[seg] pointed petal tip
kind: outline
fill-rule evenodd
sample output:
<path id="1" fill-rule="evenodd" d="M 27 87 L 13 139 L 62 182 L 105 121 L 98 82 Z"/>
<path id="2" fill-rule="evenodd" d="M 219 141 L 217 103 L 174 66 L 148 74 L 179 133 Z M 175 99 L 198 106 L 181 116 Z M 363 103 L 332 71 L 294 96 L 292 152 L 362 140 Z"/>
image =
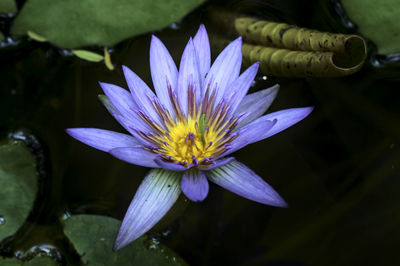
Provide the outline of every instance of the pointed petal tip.
<path id="1" fill-rule="evenodd" d="M 306 107 L 299 108 L 297 109 L 302 110 L 302 116 L 301 114 L 302 118 L 299 121 L 305 118 L 314 110 L 314 106 L 310 106 Z"/>
<path id="2" fill-rule="evenodd" d="M 242 45 L 242 36 L 239 36 L 239 37 L 235 39 L 235 40 L 230 43 L 233 44 L 240 46 Z"/>
<path id="3" fill-rule="evenodd" d="M 282 208 L 287 208 L 288 206 L 287 202 L 276 192 L 275 199 L 274 198 L 273 203 L 270 199 L 267 203 L 261 202 L 262 203 L 270 206 Z"/>
<path id="4" fill-rule="evenodd" d="M 105 82 L 99 81 L 98 82 L 100 86 L 103 90 L 104 92 L 109 91 L 109 86 L 113 84 L 110 84 Z"/>
<path id="5" fill-rule="evenodd" d="M 196 36 L 200 36 L 204 35 L 207 36 L 207 32 L 205 27 L 204 24 L 200 24 L 200 25 L 196 34 L 195 37 L 196 39 Z"/>
<path id="6" fill-rule="evenodd" d="M 122 65 L 122 69 L 124 73 L 129 70 L 131 69 L 125 65 Z"/>
<path id="7" fill-rule="evenodd" d="M 119 250 L 125 246 L 122 246 L 118 243 L 115 241 L 113 246 L 112 250 L 115 252 Z"/>
<path id="8" fill-rule="evenodd" d="M 158 44 L 163 42 L 157 37 L 158 36 L 153 35 L 151 37 L 151 45 L 154 44 Z"/>

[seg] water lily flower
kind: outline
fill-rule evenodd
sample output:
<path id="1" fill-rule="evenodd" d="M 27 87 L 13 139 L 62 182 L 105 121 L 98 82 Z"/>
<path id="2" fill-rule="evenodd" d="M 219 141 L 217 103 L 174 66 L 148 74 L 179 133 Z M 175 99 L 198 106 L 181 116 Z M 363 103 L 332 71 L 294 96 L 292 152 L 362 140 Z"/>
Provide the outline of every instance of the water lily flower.
<path id="1" fill-rule="evenodd" d="M 108 110 L 131 135 L 95 128 L 77 128 L 67 129 L 67 133 L 78 140 L 97 149 L 107 152 L 119 159 L 132 164 L 153 168 L 144 179 L 138 189 L 125 215 L 114 245 L 114 249 L 120 249 L 144 234 L 154 226 L 171 208 L 182 192 L 189 199 L 196 202 L 204 200 L 208 194 L 210 181 L 245 198 L 267 205 L 282 207 L 286 206 L 285 202 L 273 188 L 254 172 L 230 155 L 249 144 L 265 139 L 287 128 L 303 119 L 312 111 L 312 107 L 287 109 L 263 115 L 278 93 L 278 85 L 246 95 L 256 75 L 259 64 L 255 63 L 240 74 L 242 58 L 242 41 L 240 37 L 233 41 L 219 54 L 214 63 L 210 66 L 211 61 L 209 41 L 205 27 L 201 25 L 195 37 L 190 39 L 184 50 L 178 70 L 168 50 L 156 36 L 152 37 L 150 51 L 150 68 L 155 93 L 133 72 L 127 67 L 122 67 L 130 92 L 113 84 L 99 83 L 106 94 L 101 99 Z"/>

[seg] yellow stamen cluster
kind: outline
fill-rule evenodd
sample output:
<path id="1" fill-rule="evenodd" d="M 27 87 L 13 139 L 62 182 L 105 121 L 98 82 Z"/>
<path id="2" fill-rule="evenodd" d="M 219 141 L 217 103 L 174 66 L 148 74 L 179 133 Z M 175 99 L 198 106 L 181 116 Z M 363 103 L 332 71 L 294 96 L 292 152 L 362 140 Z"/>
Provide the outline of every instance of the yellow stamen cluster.
<path id="1" fill-rule="evenodd" d="M 206 128 L 204 132 L 204 143 L 201 134 L 199 126 L 199 121 L 196 119 L 189 119 L 186 121 L 180 121 L 168 129 L 168 135 L 164 136 L 164 142 L 158 151 L 166 156 L 166 157 L 184 164 L 191 164 L 194 158 L 200 162 L 207 158 L 211 157 L 215 154 L 216 148 L 215 144 L 218 140 L 218 136 L 213 128 Z"/>
<path id="2" fill-rule="evenodd" d="M 210 95 L 208 89 L 203 99 L 200 104 L 196 106 L 196 98 L 191 88 L 189 91 L 188 114 L 184 115 L 180 107 L 176 98 L 173 94 L 171 89 L 169 89 L 170 98 L 176 117 L 172 118 L 169 112 L 161 107 L 156 100 L 153 104 L 163 122 L 163 127 L 152 121 L 142 112 L 138 113 L 142 118 L 155 132 L 155 134 L 146 134 L 143 132 L 139 132 L 140 136 L 156 146 L 148 147 L 150 151 L 160 154 L 163 160 L 180 164 L 185 166 L 194 165 L 207 165 L 211 164 L 213 160 L 222 154 L 227 150 L 227 146 L 237 135 L 231 133 L 238 121 L 239 117 L 230 117 L 228 114 L 228 107 L 227 103 L 222 102 L 214 107 L 214 101 L 215 93 Z"/>

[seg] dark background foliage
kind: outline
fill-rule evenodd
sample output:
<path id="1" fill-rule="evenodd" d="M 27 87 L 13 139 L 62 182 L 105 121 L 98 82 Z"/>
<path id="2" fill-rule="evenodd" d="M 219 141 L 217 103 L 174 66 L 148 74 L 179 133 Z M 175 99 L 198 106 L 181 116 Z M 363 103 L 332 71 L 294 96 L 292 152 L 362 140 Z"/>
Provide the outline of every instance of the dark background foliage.
<path id="1" fill-rule="evenodd" d="M 397 251 L 400 238 L 400 192 L 400 181 L 399 70 L 397 56 L 375 56 L 373 43 L 369 43 L 370 51 L 368 60 L 360 72 L 347 77 L 323 79 L 288 79 L 258 76 L 253 92 L 278 83 L 281 89 L 269 112 L 294 107 L 315 106 L 313 113 L 303 121 L 289 129 L 264 141 L 251 145 L 236 153 L 236 158 L 246 164 L 265 179 L 287 200 L 289 207 L 284 209 L 275 208 L 248 201 L 211 184 L 209 197 L 201 204 L 187 203 L 183 197 L 176 206 L 151 234 L 176 252 L 192 265 L 395 265 L 399 262 Z M 69 127 L 96 127 L 124 132 L 96 98 L 101 92 L 98 81 L 110 82 L 126 87 L 121 67 L 125 64 L 151 85 L 148 57 L 150 33 L 123 42 L 113 48 L 112 58 L 117 70 L 109 72 L 104 65 L 83 61 L 45 43 L 39 43 L 22 39 L 12 46 L 0 48 L 0 131 L 3 136 L 22 130 L 37 159 L 40 176 L 39 196 L 27 221 L 17 234 L 0 247 L 2 255 L 12 255 L 17 250 L 24 250 L 44 242 L 53 244 L 62 254 L 61 263 L 78 264 L 79 257 L 62 232 L 59 217 L 66 212 L 72 214 L 84 213 L 106 215 L 121 219 L 147 169 L 127 164 L 80 143 L 67 136 L 64 130 Z M 205 23 L 211 38 L 222 35 L 218 25 L 207 17 L 209 9 L 216 5 L 240 14 L 247 14 L 331 32 L 356 33 L 358 29 L 343 14 L 335 1 L 305 1 L 282 0 L 278 1 L 220 1 L 207 3 L 190 14 L 179 24 L 156 33 L 169 49 L 177 64 L 189 36 L 195 33 L 200 23 Z"/>

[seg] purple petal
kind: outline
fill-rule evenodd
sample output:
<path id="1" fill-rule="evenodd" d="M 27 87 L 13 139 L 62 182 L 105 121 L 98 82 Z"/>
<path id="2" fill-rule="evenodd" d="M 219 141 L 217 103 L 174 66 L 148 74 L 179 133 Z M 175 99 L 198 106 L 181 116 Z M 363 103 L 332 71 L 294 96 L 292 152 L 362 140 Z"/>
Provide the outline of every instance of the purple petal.
<path id="1" fill-rule="evenodd" d="M 260 140 L 260 136 L 271 130 L 277 122 L 276 118 L 275 120 L 264 120 L 257 123 L 252 123 L 240 129 L 236 134 L 239 136 L 233 140 L 230 144 L 231 144 L 230 148 L 224 153 L 219 157 L 222 157 L 232 153 L 252 143 L 256 142 Z"/>
<path id="2" fill-rule="evenodd" d="M 279 90 L 279 86 L 278 84 L 274 86 L 257 92 L 255 92 L 245 96 L 237 109 L 236 114 L 246 113 L 247 115 L 239 124 L 237 128 L 239 128 L 249 123 L 260 116 L 265 113 L 276 97 Z"/>
<path id="3" fill-rule="evenodd" d="M 234 41 L 229 44 L 219 55 L 216 59 L 207 75 L 206 79 L 204 84 L 203 91 L 209 86 L 211 90 L 217 89 L 216 90 L 215 102 L 218 103 L 223 96 L 227 87 L 227 85 L 234 81 L 238 76 L 240 71 L 242 59 L 242 41 L 241 36 Z"/>
<path id="4" fill-rule="evenodd" d="M 209 165 L 205 167 L 201 167 L 200 170 L 205 171 L 212 170 L 216 168 L 218 168 L 226 164 L 231 162 L 232 161 L 236 159 L 233 157 L 228 157 L 223 159 L 212 161 L 215 163 L 210 165 Z"/>
<path id="5" fill-rule="evenodd" d="M 180 185 L 182 191 L 186 196 L 186 197 L 195 202 L 202 201 L 205 199 L 207 195 L 209 190 L 209 186 L 208 181 L 205 174 L 203 172 L 196 170 L 189 170 L 191 171 L 186 171 L 184 172 L 181 180 Z"/>
<path id="6" fill-rule="evenodd" d="M 128 121 L 124 121 L 125 125 L 130 120 L 134 127 L 136 129 L 144 131 L 153 131 L 135 112 L 138 108 L 137 104 L 134 101 L 131 94 L 126 90 L 118 86 L 112 84 L 104 83 L 100 82 L 101 87 L 110 101 L 114 107 L 124 119 L 123 120 L 128 119 Z M 116 119 L 121 120 L 123 119 L 121 118 Z"/>
<path id="7" fill-rule="evenodd" d="M 94 128 L 71 128 L 66 130 L 67 133 L 74 138 L 88 145 L 100 150 L 107 152 L 114 148 L 123 147 L 130 147 L 134 146 L 139 145 L 139 142 L 132 136 L 116 132 Z"/>
<path id="8" fill-rule="evenodd" d="M 123 70 L 127 83 L 132 95 L 132 97 L 138 106 L 140 110 L 149 116 L 152 120 L 156 122 L 161 126 L 163 125 L 158 114 L 153 105 L 153 101 L 156 97 L 152 90 L 148 87 L 146 83 L 141 80 L 136 74 L 127 67 L 123 65 Z"/>
<path id="9" fill-rule="evenodd" d="M 161 103 L 170 111 L 171 115 L 174 114 L 168 92 L 168 86 L 171 86 L 173 92 L 176 90 L 178 75 L 178 71 L 176 66 L 170 54 L 167 49 L 161 41 L 157 37 L 153 36 L 152 37 L 150 49 L 150 66 L 153 83 L 156 93 Z"/>
<path id="10" fill-rule="evenodd" d="M 113 105 L 106 95 L 98 95 L 98 97 L 102 103 L 113 117 L 129 132 L 132 134 L 133 132 L 128 124 L 126 123 L 127 119 L 125 119 Z"/>
<path id="11" fill-rule="evenodd" d="M 210 46 L 208 37 L 207 32 L 203 24 L 201 25 L 200 25 L 199 29 L 194 38 L 193 41 L 197 56 L 199 64 L 200 79 L 202 83 L 201 84 L 202 86 L 206 75 L 208 72 L 210 68 L 211 59 L 210 50 Z"/>
<path id="12" fill-rule="evenodd" d="M 122 148 L 116 148 L 109 151 L 110 154 L 119 159 L 129 163 L 141 166 L 152 168 L 159 168 L 159 166 L 154 161 L 157 155 L 157 154 L 154 153 L 146 150 L 141 147 L 126 147 Z"/>
<path id="13" fill-rule="evenodd" d="M 116 85 L 102 82 L 99 82 L 99 83 L 106 95 L 113 105 L 123 116 L 127 116 L 128 117 L 132 115 L 132 110 L 137 109 L 139 109 L 137 105 L 134 101 L 130 93 L 126 90 Z"/>
<path id="14" fill-rule="evenodd" d="M 222 187 L 230 191 L 243 197 L 260 203 L 278 207 L 287 207 L 286 203 L 273 188 L 269 185 L 259 176 L 246 166 L 238 161 L 233 161 L 233 162 L 214 170 L 207 172 L 207 176 L 209 180 Z"/>
<path id="15" fill-rule="evenodd" d="M 157 158 L 156 160 L 155 158 L 155 163 L 160 167 L 167 170 L 174 171 L 184 171 L 190 169 L 186 167 L 175 163 L 167 162 L 166 162 L 162 160 Z"/>
<path id="16" fill-rule="evenodd" d="M 119 112 L 112 104 L 108 98 L 104 95 L 99 95 L 99 98 L 103 104 L 114 118 L 130 133 L 142 144 L 145 145 L 153 145 L 141 137 L 138 133 L 137 128 L 136 128 L 138 124 L 137 121 L 122 116 Z"/>
<path id="17" fill-rule="evenodd" d="M 252 122 L 244 127 L 243 128 L 247 127 L 251 127 L 256 125 L 265 121 L 273 120 L 277 120 L 277 122 L 268 132 L 263 132 L 256 137 L 253 142 L 256 142 L 262 140 L 280 132 L 295 124 L 303 119 L 309 115 L 312 111 L 314 107 L 305 107 L 303 108 L 295 108 L 283 110 L 268 114 L 257 119 Z"/>
<path id="18" fill-rule="evenodd" d="M 198 102 L 200 98 L 200 86 L 199 65 L 196 54 L 192 39 L 190 39 L 184 50 L 180 64 L 179 75 L 178 79 L 177 94 L 179 98 L 180 105 L 185 116 L 188 112 L 188 90 L 191 88 L 195 94 Z"/>
<path id="19" fill-rule="evenodd" d="M 161 169 L 153 169 L 149 173 L 142 182 L 137 191 L 127 211 L 123 220 L 114 244 L 114 250 L 121 249 L 144 234 L 154 226 L 164 216 L 177 200 L 180 194 L 179 180 L 181 175 L 175 172 L 166 171 Z"/>
<path id="20" fill-rule="evenodd" d="M 246 95 L 257 73 L 259 65 L 258 61 L 251 66 L 244 72 L 234 81 L 228 86 L 230 88 L 225 91 L 225 93 L 224 98 L 228 100 L 230 103 L 231 112 L 234 113 L 241 102 Z"/>

